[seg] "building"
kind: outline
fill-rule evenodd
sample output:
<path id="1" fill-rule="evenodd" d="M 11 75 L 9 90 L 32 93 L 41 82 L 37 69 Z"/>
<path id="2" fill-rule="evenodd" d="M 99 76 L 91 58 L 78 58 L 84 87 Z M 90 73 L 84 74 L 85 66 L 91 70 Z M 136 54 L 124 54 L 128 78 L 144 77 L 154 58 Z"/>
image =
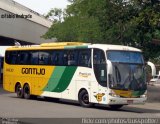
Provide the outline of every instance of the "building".
<path id="1" fill-rule="evenodd" d="M 18 3 L 12 0 L 0 0 L 0 46 L 8 46 L 13 45 L 18 41 L 19 43 L 24 45 L 29 44 L 39 44 L 41 43 L 54 41 L 54 39 L 50 40 L 46 40 L 40 37 L 43 35 L 44 35 L 52 24 L 52 21 L 47 19 L 43 16 L 36 12 Z"/>

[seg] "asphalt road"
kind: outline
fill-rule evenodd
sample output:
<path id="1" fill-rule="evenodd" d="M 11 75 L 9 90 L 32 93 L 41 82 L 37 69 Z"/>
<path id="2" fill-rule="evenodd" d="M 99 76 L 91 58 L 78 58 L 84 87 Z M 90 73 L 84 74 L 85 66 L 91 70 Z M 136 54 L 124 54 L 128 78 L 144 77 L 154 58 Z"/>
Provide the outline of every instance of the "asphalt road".
<path id="1" fill-rule="evenodd" d="M 151 85 L 149 85 L 148 88 L 148 93 L 147 91 L 148 97 L 148 102 L 153 103 L 157 102 L 158 103 L 159 102 L 160 104 L 160 85 L 155 86 Z"/>
<path id="2" fill-rule="evenodd" d="M 120 110 L 111 110 L 109 107 L 105 106 L 95 106 L 91 108 L 84 108 L 80 106 L 77 102 L 63 100 L 57 101 L 53 100 L 47 100 L 47 101 L 41 98 L 40 98 L 29 100 L 17 98 L 15 93 L 11 93 L 5 92 L 1 87 L 0 90 L 0 117 L 5 118 L 160 118 L 160 87 L 150 86 L 148 88 L 148 102 L 144 105 L 131 105 L 122 107 Z"/>

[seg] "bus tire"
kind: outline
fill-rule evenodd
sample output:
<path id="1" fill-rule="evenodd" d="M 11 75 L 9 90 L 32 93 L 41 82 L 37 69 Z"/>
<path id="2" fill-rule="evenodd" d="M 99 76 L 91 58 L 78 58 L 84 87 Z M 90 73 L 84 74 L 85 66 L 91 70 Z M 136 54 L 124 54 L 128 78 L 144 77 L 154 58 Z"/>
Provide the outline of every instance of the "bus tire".
<path id="1" fill-rule="evenodd" d="M 26 99 L 30 99 L 31 97 L 30 92 L 30 88 L 28 84 L 25 84 L 23 88 L 24 98 Z"/>
<path id="2" fill-rule="evenodd" d="M 109 106 L 112 110 L 116 110 L 121 108 L 122 107 L 124 106 L 122 105 L 109 105 Z"/>
<path id="3" fill-rule="evenodd" d="M 91 107 L 92 105 L 89 101 L 89 95 L 87 91 L 85 90 L 83 90 L 79 92 L 78 97 L 79 104 L 84 107 Z"/>
<path id="4" fill-rule="evenodd" d="M 15 90 L 16 93 L 18 98 L 23 98 L 24 94 L 23 95 L 23 90 L 20 83 L 18 83 L 17 85 L 16 83 Z"/>

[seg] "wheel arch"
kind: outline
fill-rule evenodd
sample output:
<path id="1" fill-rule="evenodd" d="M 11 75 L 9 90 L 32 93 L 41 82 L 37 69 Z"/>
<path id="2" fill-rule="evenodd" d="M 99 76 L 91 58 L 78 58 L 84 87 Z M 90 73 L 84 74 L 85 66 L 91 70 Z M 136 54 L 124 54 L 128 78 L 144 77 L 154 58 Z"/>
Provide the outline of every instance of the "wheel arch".
<path id="1" fill-rule="evenodd" d="M 16 89 L 18 85 L 21 85 L 22 88 L 22 84 L 20 82 L 16 82 L 14 89 L 14 92 L 16 92 Z"/>
<path id="2" fill-rule="evenodd" d="M 83 87 L 84 88 L 80 88 L 78 92 L 77 97 L 78 98 L 80 93 L 84 90 L 86 90 L 89 96 L 89 101 L 91 101 L 91 97 L 90 93 L 88 89 Z"/>

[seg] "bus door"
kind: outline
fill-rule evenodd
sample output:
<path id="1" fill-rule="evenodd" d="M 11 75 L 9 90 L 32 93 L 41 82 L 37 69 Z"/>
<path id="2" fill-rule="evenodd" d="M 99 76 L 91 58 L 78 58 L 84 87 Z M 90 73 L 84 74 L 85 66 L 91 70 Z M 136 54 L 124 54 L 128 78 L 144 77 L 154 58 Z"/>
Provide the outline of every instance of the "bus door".
<path id="1" fill-rule="evenodd" d="M 107 73 L 106 60 L 105 55 L 103 50 L 99 49 L 94 49 L 93 52 L 93 67 L 96 80 L 97 83 L 96 83 L 98 86 L 98 90 L 97 94 L 94 95 L 98 103 L 101 103 L 106 102 L 106 98 L 107 86 Z"/>

